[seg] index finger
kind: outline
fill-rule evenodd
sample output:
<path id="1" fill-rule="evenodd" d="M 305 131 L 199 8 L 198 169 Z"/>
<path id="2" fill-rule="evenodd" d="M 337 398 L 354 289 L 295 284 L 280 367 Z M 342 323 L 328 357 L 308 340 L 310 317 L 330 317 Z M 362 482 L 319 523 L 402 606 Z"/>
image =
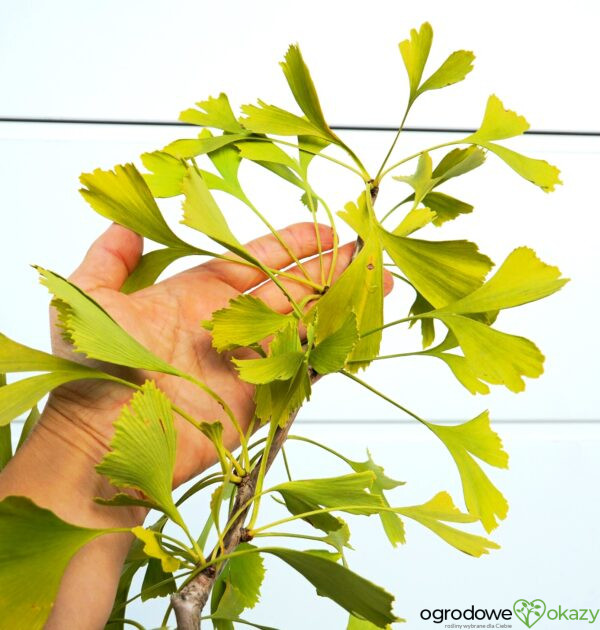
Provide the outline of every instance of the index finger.
<path id="1" fill-rule="evenodd" d="M 314 223 L 304 222 L 291 225 L 277 232 L 287 248 L 271 233 L 249 242 L 245 247 L 248 252 L 266 266 L 275 269 L 282 269 L 293 263 L 297 259 L 302 259 L 314 256 L 319 252 L 319 241 L 323 251 L 331 249 L 333 241 L 332 228 L 321 224 L 317 225 L 319 238 Z M 241 260 L 236 256 L 231 254 L 231 260 L 213 259 L 185 273 L 209 272 L 239 291 L 244 292 L 263 282 L 268 277 L 261 270 L 254 267 L 235 263 L 236 259 Z"/>

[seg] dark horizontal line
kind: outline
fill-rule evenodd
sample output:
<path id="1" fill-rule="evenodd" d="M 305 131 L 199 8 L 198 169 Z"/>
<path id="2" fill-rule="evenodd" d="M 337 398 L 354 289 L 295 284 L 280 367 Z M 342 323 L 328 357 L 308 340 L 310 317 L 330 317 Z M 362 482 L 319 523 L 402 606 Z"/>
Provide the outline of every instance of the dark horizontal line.
<path id="1" fill-rule="evenodd" d="M 96 119 L 70 118 L 7 117 L 0 117 L 0 122 L 11 123 L 71 124 L 82 125 L 106 125 L 129 126 L 156 126 L 179 127 L 194 127 L 195 125 L 178 121 L 138 120 Z M 529 130 L 524 133 L 531 135 L 556 136 L 583 136 L 600 137 L 600 131 L 539 130 Z M 473 133 L 475 129 L 445 127 L 405 127 L 404 130 L 409 132 L 432 133 L 449 133 L 466 134 Z M 365 131 L 388 132 L 396 131 L 398 127 L 388 126 L 348 125 L 332 125 L 331 129 L 342 131 Z"/>
<path id="2" fill-rule="evenodd" d="M 364 420 L 350 419 L 306 419 L 298 418 L 295 424 L 326 425 L 390 425 L 411 424 L 416 425 L 416 421 L 409 419 L 368 419 Z M 541 419 L 494 419 L 493 424 L 535 425 L 538 424 L 587 424 L 591 425 L 596 424 L 600 424 L 600 419 L 551 419 L 547 420 Z M 444 420 L 439 420 L 435 422 L 442 424 L 456 424 L 456 421 Z"/>

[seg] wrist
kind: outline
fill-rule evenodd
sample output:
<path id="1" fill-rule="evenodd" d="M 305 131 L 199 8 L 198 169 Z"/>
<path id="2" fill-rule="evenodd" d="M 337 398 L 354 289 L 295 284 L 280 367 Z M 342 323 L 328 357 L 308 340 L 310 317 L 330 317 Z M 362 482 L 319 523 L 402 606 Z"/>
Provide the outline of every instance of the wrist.
<path id="1" fill-rule="evenodd" d="M 104 506 L 94 502 L 95 498 L 109 499 L 118 491 L 127 491 L 113 487 L 107 479 L 97 473 L 95 467 L 101 460 L 108 448 L 104 440 L 77 426 L 75 422 L 56 413 L 52 408 L 46 408 L 38 424 L 23 446 L 9 463 L 0 477 L 0 496 L 14 495 L 27 496 L 40 506 L 50 509 L 65 521 L 82 526 L 96 528 L 130 527 L 142 524 L 148 511 L 142 507 L 132 506 L 120 507 Z"/>

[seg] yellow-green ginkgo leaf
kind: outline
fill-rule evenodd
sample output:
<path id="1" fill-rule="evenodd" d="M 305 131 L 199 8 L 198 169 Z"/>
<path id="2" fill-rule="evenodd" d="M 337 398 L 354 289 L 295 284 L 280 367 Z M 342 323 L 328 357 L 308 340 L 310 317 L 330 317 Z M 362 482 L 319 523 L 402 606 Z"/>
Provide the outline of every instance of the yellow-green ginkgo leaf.
<path id="1" fill-rule="evenodd" d="M 497 544 L 483 537 L 471 534 L 450 526 L 445 522 L 470 523 L 478 519 L 471 515 L 461 513 L 453 503 L 451 497 L 445 492 L 440 492 L 425 504 L 397 509 L 400 513 L 418 522 L 435 533 L 448 543 L 464 553 L 477 557 L 489 553 L 489 549 L 500 549 Z"/>
<path id="2" fill-rule="evenodd" d="M 49 510 L 41 508 L 26 497 L 10 496 L 0 501 L 0 617 L 5 628 L 35 630 L 42 630 L 53 606 L 64 571 L 74 554 L 87 543 L 101 535 L 111 533 L 111 529 L 89 529 L 66 523 Z"/>
<path id="3" fill-rule="evenodd" d="M 375 475 L 375 479 L 370 490 L 371 493 L 379 495 L 383 503 L 386 507 L 390 507 L 390 503 L 386 497 L 384 491 L 393 489 L 404 484 L 404 482 L 392 479 L 385 474 L 383 468 L 374 462 L 369 451 L 367 451 L 368 457 L 367 461 L 363 462 L 348 460 L 348 463 L 355 472 L 372 471 Z M 385 533 L 392 546 L 396 547 L 398 543 L 405 544 L 405 534 L 404 525 L 402 521 L 396 513 L 389 511 L 381 511 L 379 515 Z"/>
<path id="4" fill-rule="evenodd" d="M 271 421 L 284 426 L 290 417 L 305 401 L 310 399 L 311 391 L 311 382 L 305 362 L 302 362 L 295 375 L 287 380 L 276 380 L 270 383 L 256 386 L 255 397 L 256 407 L 255 414 L 263 423 Z"/>
<path id="5" fill-rule="evenodd" d="M 89 369 L 76 363 L 21 344 L 0 333 L 0 373 L 27 372 L 67 370 L 81 367 L 84 369 Z"/>
<path id="6" fill-rule="evenodd" d="M 154 197 L 165 198 L 176 196 L 182 193 L 181 186 L 183 178 L 187 170 L 185 163 L 181 160 L 167 153 L 160 151 L 156 151 L 149 153 L 145 153 L 140 156 L 143 164 L 150 172 L 142 175 L 151 192 Z"/>
<path id="7" fill-rule="evenodd" d="M 468 241 L 427 241 L 394 235 L 382 229 L 381 236 L 384 247 L 394 262 L 404 273 L 417 290 L 437 309 L 471 292 L 480 286 L 493 264 L 489 258 L 479 252 L 476 245 Z"/>
<path id="8" fill-rule="evenodd" d="M 225 181 L 233 185 L 239 186 L 238 173 L 241 160 L 240 156 L 235 144 L 228 144 L 208 153 L 208 157 L 212 162 Z M 208 129 L 204 129 L 199 135 L 200 139 L 204 137 L 209 138 L 213 136 Z"/>
<path id="9" fill-rule="evenodd" d="M 468 360 L 463 356 L 446 352 L 437 352 L 432 350 L 427 352 L 428 356 L 433 356 L 438 358 L 445 362 L 459 382 L 472 394 L 488 394 L 490 390 L 487 384 L 482 381 L 477 375 L 476 371 L 472 367 Z M 432 321 L 430 320 L 422 320 L 425 321 Z"/>
<path id="10" fill-rule="evenodd" d="M 338 215 L 365 241 L 374 231 L 375 220 L 372 208 L 368 202 L 367 196 L 368 192 L 363 191 L 356 202 L 352 201 L 346 203 L 343 210 L 338 211 Z"/>
<path id="11" fill-rule="evenodd" d="M 127 385 L 127 382 L 105 373 L 73 362 L 69 368 L 56 370 L 48 373 L 29 377 L 9 384 L 0 388 L 0 426 L 5 425 L 29 410 L 41 400 L 49 392 L 66 383 L 78 380 L 93 379 L 109 380 Z"/>
<path id="12" fill-rule="evenodd" d="M 512 392 L 519 392 L 525 389 L 523 377 L 538 378 L 543 372 L 544 356 L 533 342 L 523 337 L 508 334 L 494 329 L 478 321 L 464 316 L 440 313 L 439 317 L 455 336 L 474 375 L 490 384 L 503 384 Z"/>
<path id="13" fill-rule="evenodd" d="M 265 384 L 277 380 L 287 380 L 291 378 L 296 374 L 304 360 L 305 356 L 303 352 L 291 352 L 265 358 L 249 359 L 231 359 L 237 369 L 241 379 L 252 384 Z"/>
<path id="14" fill-rule="evenodd" d="M 309 552 L 282 548 L 265 547 L 260 549 L 260 553 L 269 553 L 277 556 L 303 575 L 317 590 L 320 595 L 328 597 L 354 615 L 369 620 L 381 629 L 398 620 L 392 611 L 393 596 L 379 587 L 341 565 Z"/>
<path id="15" fill-rule="evenodd" d="M 246 137 L 247 133 L 224 134 L 219 136 L 212 136 L 201 133 L 197 138 L 176 140 L 164 147 L 163 151 L 177 158 L 186 159 L 213 152 L 225 146 L 230 145 Z"/>
<path id="16" fill-rule="evenodd" d="M 358 339 L 358 333 L 356 321 L 356 317 L 353 312 L 350 312 L 346 319 L 338 329 L 315 346 L 310 353 L 309 362 L 318 374 L 326 374 L 336 372 L 345 366 L 348 356 L 354 347 Z M 317 308 L 317 318 L 319 317 Z"/>
<path id="17" fill-rule="evenodd" d="M 340 329 L 351 311 L 355 314 L 359 334 L 380 328 L 383 323 L 383 262 L 380 242 L 376 236 L 368 237 L 360 252 L 336 282 L 318 302 L 319 314 L 315 324 L 316 340 L 320 342 Z M 381 331 L 359 338 L 348 358 L 348 362 L 360 357 L 361 363 L 352 363 L 352 372 L 366 366 L 378 353 L 381 340 Z"/>
<path id="18" fill-rule="evenodd" d="M 110 450 L 96 468 L 98 472 L 107 477 L 115 487 L 132 488 L 142 492 L 145 496 L 174 521 L 181 525 L 181 518 L 172 498 L 173 473 L 176 453 L 176 436 L 170 401 L 156 386 L 152 381 L 147 381 L 122 410 L 115 424 L 115 434 L 110 444 Z"/>
<path id="19" fill-rule="evenodd" d="M 243 129 L 234 114 L 226 94 L 222 93 L 217 97 L 209 97 L 207 100 L 195 103 L 198 109 L 192 108 L 182 111 L 179 117 L 180 121 L 206 127 L 211 127 L 232 133 L 240 133 Z"/>
<path id="20" fill-rule="evenodd" d="M 501 101 L 497 96 L 492 94 L 488 99 L 483 119 L 479 129 L 474 133 L 465 138 L 466 142 L 477 144 L 509 138 L 523 134 L 530 126 L 526 119 L 511 110 L 505 109 Z"/>
<path id="21" fill-rule="evenodd" d="M 51 372 L 44 374 L 23 379 L 0 388 L 0 426 L 4 425 L 25 412 L 30 410 L 42 397 L 55 388 L 70 381 L 88 379 L 104 379 L 127 384 L 119 378 L 77 363 L 26 346 L 12 340 L 4 335 L 0 334 L 0 374 L 19 372 Z"/>
<path id="22" fill-rule="evenodd" d="M 295 135 L 301 135 L 316 136 L 331 141 L 331 136 L 306 118 L 298 116 L 292 113 L 259 100 L 257 105 L 243 105 L 241 109 L 246 116 L 240 122 L 250 131 L 261 134 L 270 134 L 286 136 Z"/>
<path id="23" fill-rule="evenodd" d="M 419 86 L 418 95 L 430 90 L 440 89 L 456 83 L 462 81 L 473 68 L 473 62 L 475 57 L 472 51 L 459 50 L 452 53 L 432 75 Z"/>
<path id="24" fill-rule="evenodd" d="M 175 235 L 165 221 L 144 179 L 133 164 L 116 165 L 114 171 L 104 171 L 98 168 L 92 173 L 81 175 L 80 180 L 85 187 L 80 190 L 81 194 L 97 213 L 109 219 L 161 244 L 176 247 L 187 246 L 185 242 Z"/>
<path id="25" fill-rule="evenodd" d="M 285 482 L 273 487 L 272 491 L 279 492 L 283 497 L 290 495 L 309 502 L 315 505 L 330 508 L 337 508 L 343 511 L 358 514 L 368 515 L 376 513 L 384 505 L 379 495 L 368 492 L 375 480 L 375 474 L 368 470 L 363 472 L 334 477 L 319 479 L 296 480 Z"/>
<path id="26" fill-rule="evenodd" d="M 456 148 L 447 153 L 438 164 L 432 172 L 432 177 L 436 179 L 436 186 L 452 178 L 463 175 L 482 165 L 485 161 L 485 152 L 480 148 L 474 145 L 466 148 Z"/>
<path id="27" fill-rule="evenodd" d="M 247 159 L 257 162 L 270 162 L 282 165 L 292 169 L 298 172 L 299 166 L 298 162 L 277 145 L 272 142 L 258 141 L 249 141 L 239 142 L 235 145 L 239 150 L 239 157 Z"/>
<path id="28" fill-rule="evenodd" d="M 155 558 L 161 561 L 162 570 L 166 573 L 171 573 L 177 570 L 180 565 L 179 559 L 171 555 L 160 545 L 158 533 L 152 530 L 146 529 L 138 525 L 131 530 L 136 537 L 144 543 L 143 550 L 145 554 L 151 558 Z"/>
<path id="29" fill-rule="evenodd" d="M 393 179 L 409 184 L 415 190 L 414 201 L 416 206 L 423 198 L 434 186 L 436 182 L 432 177 L 432 162 L 431 158 L 427 152 L 423 152 L 419 157 L 416 169 L 414 175 L 404 176 L 394 176 Z"/>
<path id="30" fill-rule="evenodd" d="M 60 326 L 66 339 L 72 343 L 75 351 L 83 353 L 90 358 L 126 366 L 167 373 L 180 376 L 181 372 L 158 357 L 131 336 L 96 302 L 87 294 L 64 278 L 48 270 L 36 267 L 40 275 L 40 282 L 45 285 L 54 297 L 53 303 L 58 310 Z"/>
<path id="31" fill-rule="evenodd" d="M 197 230 L 228 249 L 249 261 L 257 262 L 244 248 L 234 235 L 202 176 L 194 169 L 189 169 L 183 181 L 183 190 L 185 197 L 183 205 L 184 215 L 182 223 Z"/>
<path id="32" fill-rule="evenodd" d="M 432 215 L 431 222 L 438 227 L 447 221 L 455 219 L 462 214 L 467 214 L 473 212 L 473 206 L 469 204 L 444 193 L 436 191 L 432 191 L 423 198 L 422 202 L 426 205 L 429 212 Z M 393 233 L 399 233 L 397 228 Z"/>
<path id="33" fill-rule="evenodd" d="M 308 168 L 314 157 L 330 144 L 329 141 L 313 136 L 303 136 L 298 136 L 299 154 L 299 163 L 305 179 L 307 175 Z"/>
<path id="34" fill-rule="evenodd" d="M 428 207 L 424 207 L 422 208 L 415 208 L 409 211 L 398 226 L 394 229 L 392 233 L 398 236 L 407 236 L 433 222 L 435 222 L 437 216 L 436 212 Z"/>
<path id="35" fill-rule="evenodd" d="M 253 345 L 282 330 L 290 324 L 291 320 L 290 315 L 284 315 L 273 310 L 261 300 L 249 295 L 242 295 L 230 301 L 228 306 L 213 313 L 211 319 L 201 323 L 204 327 L 212 332 L 213 346 L 220 352 L 238 347 Z"/>
<path id="36" fill-rule="evenodd" d="M 410 34 L 410 38 L 399 43 L 400 52 L 408 75 L 410 91 L 410 102 L 416 98 L 426 62 L 430 51 L 433 38 L 433 31 L 431 25 L 426 22 L 421 25 L 419 31 L 411 29 Z"/>
<path id="37" fill-rule="evenodd" d="M 567 283 L 569 279 L 561 278 L 561 272 L 557 267 L 546 264 L 538 258 L 533 250 L 527 247 L 520 247 L 512 251 L 493 276 L 472 293 L 449 305 L 440 309 L 440 312 L 449 312 L 457 314 L 466 313 L 476 313 L 510 308 L 541 299 L 554 293 Z"/>
<path id="38" fill-rule="evenodd" d="M 563 184 L 559 177 L 560 171 L 557 167 L 544 160 L 538 159 L 530 158 L 510 149 L 491 142 L 488 142 L 482 145 L 494 153 L 516 172 L 525 179 L 538 186 L 546 192 L 552 192 L 556 185 Z"/>
<path id="39" fill-rule="evenodd" d="M 295 412 L 305 400 L 310 399 L 311 389 L 311 384 L 307 365 L 299 336 L 297 320 L 291 320 L 286 327 L 276 333 L 269 347 L 269 357 L 302 355 L 302 361 L 298 361 L 296 372 L 289 378 L 284 380 L 278 379 L 271 382 L 257 385 L 255 391 L 256 415 L 261 421 L 266 422 L 270 420 L 284 426 L 291 414 Z"/>
<path id="40" fill-rule="evenodd" d="M 181 258 L 193 255 L 200 255 L 207 252 L 192 247 L 186 248 L 173 248 L 169 247 L 152 251 L 142 256 L 135 269 L 129 276 L 121 288 L 122 293 L 128 294 L 138 291 L 154 284 L 158 278 L 166 269 L 170 265 Z"/>
<path id="41" fill-rule="evenodd" d="M 560 171 L 554 166 L 543 160 L 530 158 L 493 142 L 495 141 L 521 135 L 529 128 L 529 123 L 521 116 L 510 110 L 506 110 L 499 98 L 492 94 L 488 100 L 482 124 L 476 132 L 466 137 L 463 142 L 480 145 L 498 155 L 503 161 L 520 175 L 529 181 L 540 187 L 547 192 L 554 190 L 555 185 L 562 183 L 559 178 Z"/>
<path id="42" fill-rule="evenodd" d="M 470 514 L 481 521 L 486 531 L 491 532 L 498 524 L 497 519 L 505 519 L 508 511 L 508 503 L 502 494 L 492 483 L 476 461 L 473 456 L 495 467 L 508 468 L 508 456 L 503 449 L 501 439 L 490 427 L 489 415 L 487 411 L 468 422 L 453 426 L 425 423 L 445 445 L 455 461 L 461 478 L 466 506 Z"/>
<path id="43" fill-rule="evenodd" d="M 247 608 L 253 608 L 258 603 L 260 596 L 260 590 L 265 574 L 265 570 L 262 558 L 259 553 L 251 553 L 231 558 L 227 563 L 224 569 L 215 582 L 211 598 L 211 610 L 216 630 L 228 630 L 231 626 L 225 624 L 221 626 L 217 625 L 219 619 L 235 619 Z M 257 548 L 243 542 L 237 548 L 238 552 Z"/>
<path id="44" fill-rule="evenodd" d="M 422 345 L 423 349 L 429 347 L 435 339 L 435 331 L 433 319 L 429 318 L 422 318 L 419 320 L 421 327 Z M 415 316 L 434 310 L 433 306 L 417 291 L 415 299 L 410 309 L 409 313 L 411 316 Z M 418 321 L 413 319 L 408 326 L 411 327 Z"/>
<path id="45" fill-rule="evenodd" d="M 305 115 L 325 136 L 329 136 L 332 141 L 337 142 L 337 138 L 330 128 L 325 120 L 316 90 L 308 68 L 305 63 L 298 45 L 290 45 L 283 62 L 279 62 L 289 86 L 297 103 Z"/>

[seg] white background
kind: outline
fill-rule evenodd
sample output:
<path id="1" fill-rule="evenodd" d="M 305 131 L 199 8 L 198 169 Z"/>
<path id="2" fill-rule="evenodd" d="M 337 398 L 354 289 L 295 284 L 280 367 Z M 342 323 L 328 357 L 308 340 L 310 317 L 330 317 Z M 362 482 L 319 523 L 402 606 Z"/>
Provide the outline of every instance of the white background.
<path id="1" fill-rule="evenodd" d="M 596 2 L 369 2 L 146 2 L 52 3 L 3 0 L 0 4 L 0 116 L 148 120 L 171 120 L 196 101 L 225 90 L 235 105 L 261 99 L 286 107 L 293 107 L 278 63 L 290 42 L 299 41 L 316 83 L 330 124 L 394 125 L 402 113 L 407 85 L 396 43 L 426 19 L 435 30 L 430 70 L 455 48 L 474 49 L 477 64 L 465 83 L 423 96 L 411 113 L 410 126 L 474 128 L 479 123 L 488 94 L 495 92 L 507 106 L 526 116 L 536 130 L 599 131 L 597 82 L 599 7 Z M 595 194 L 600 148 L 598 137 L 527 136 L 510 143 L 513 148 L 559 165 L 564 185 L 549 196 L 519 178 L 491 155 L 485 167 L 457 182 L 451 192 L 475 205 L 476 211 L 439 231 L 432 227 L 426 238 L 470 238 L 498 263 L 517 245 L 530 244 L 546 262 L 558 265 L 573 282 L 551 299 L 501 315 L 499 328 L 533 338 L 547 356 L 546 373 L 519 395 L 498 390 L 486 397 L 473 397 L 454 381 L 444 365 L 425 359 L 380 362 L 367 373 L 367 381 L 431 420 L 463 421 L 489 407 L 511 455 L 511 471 L 492 474 L 511 502 L 510 516 L 495 537 L 504 548 L 479 562 L 462 556 L 416 528 L 409 529 L 409 545 L 394 553 L 374 536 L 376 524 L 358 524 L 353 562 L 398 595 L 397 613 L 410 619 L 408 628 L 434 625 L 416 622 L 421 607 L 482 605 L 510 606 L 517 597 L 538 597 L 573 607 L 600 606 L 595 567 L 600 557 L 595 529 L 598 516 L 598 355 L 597 314 L 600 260 L 597 243 L 599 203 Z M 46 314 L 47 294 L 37 285 L 31 262 L 68 274 L 106 222 L 89 210 L 77 192 L 79 173 L 127 161 L 193 132 L 184 128 L 0 123 L 0 255 L 1 275 L 0 330 L 19 341 L 47 349 Z M 445 488 L 460 496 L 456 473 L 444 449 L 417 426 L 373 422 L 401 420 L 398 411 L 341 379 L 330 377 L 302 412 L 297 432 L 325 439 L 358 460 L 367 444 L 392 475 L 410 482 L 397 493 L 399 503 L 418 502 Z M 325 600 L 316 600 L 299 579 L 274 564 L 256 620 L 283 628 L 343 628 L 343 616 Z M 265 173 L 248 167 L 243 182 L 277 227 L 306 218 L 295 193 L 283 183 L 264 195 Z M 336 210 L 358 194 L 358 184 L 325 167 L 315 175 L 318 189 Z M 374 171 L 392 138 L 388 132 L 351 132 L 343 135 Z M 320 476 L 329 468 L 319 453 L 294 447 L 292 454 L 298 476 Z M 242 238 L 262 232 L 240 207 L 220 198 Z M 449 138 L 438 134 L 405 134 L 398 151 L 407 154 Z M 413 297 L 399 286 L 386 305 L 389 319 L 403 316 Z M 385 351 L 415 347 L 419 336 L 400 329 L 386 336 Z M 392 181 L 377 202 L 383 209 L 405 191 Z M 166 208 L 171 224 L 177 226 L 177 206 Z M 145 624 L 159 622 L 146 607 Z"/>

